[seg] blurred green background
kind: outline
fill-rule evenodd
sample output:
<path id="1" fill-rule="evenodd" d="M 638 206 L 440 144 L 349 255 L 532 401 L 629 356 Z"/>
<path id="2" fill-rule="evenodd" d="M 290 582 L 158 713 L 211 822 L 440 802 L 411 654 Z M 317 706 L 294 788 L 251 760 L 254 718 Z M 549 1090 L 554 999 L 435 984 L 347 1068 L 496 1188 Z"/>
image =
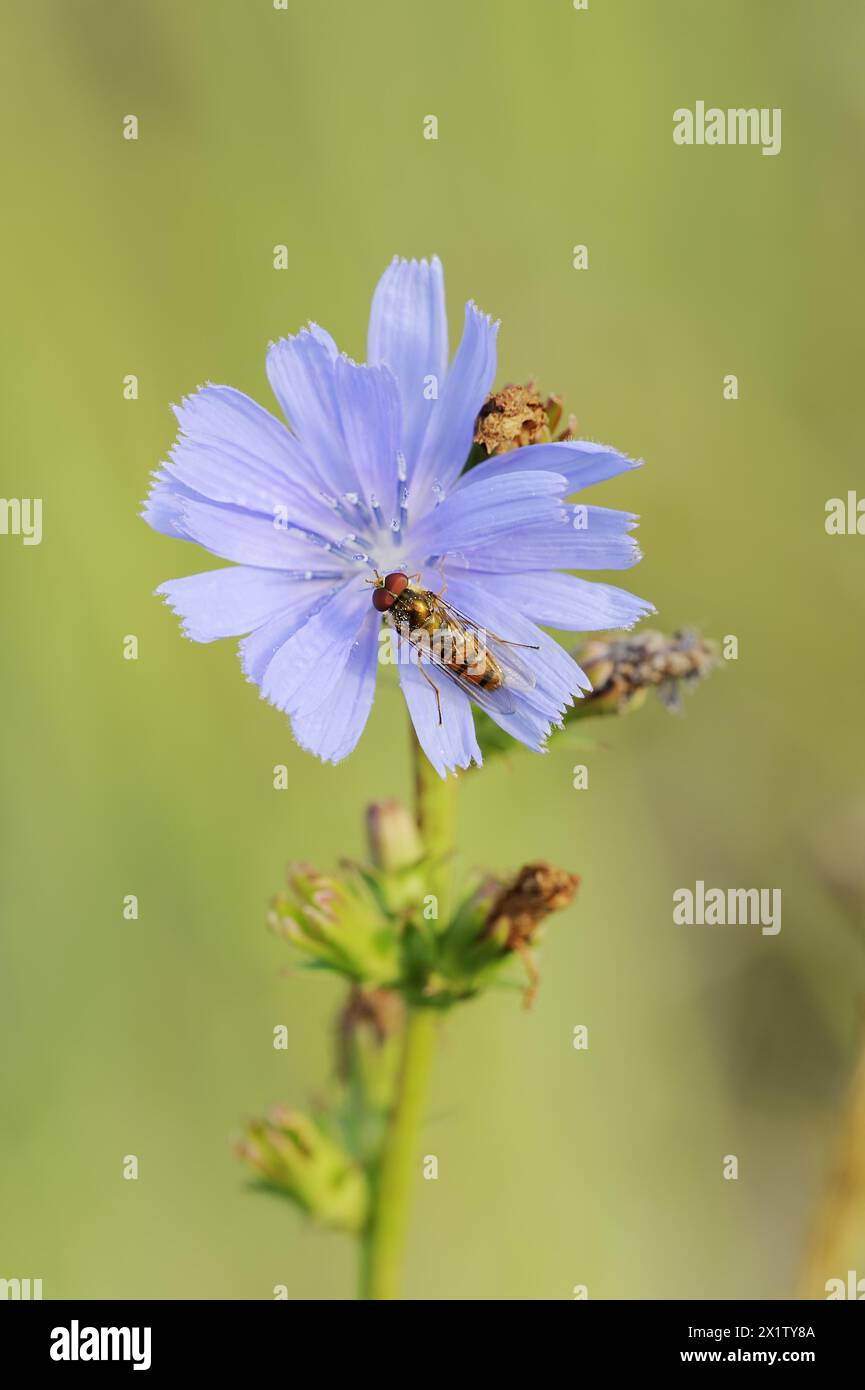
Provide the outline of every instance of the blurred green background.
<path id="1" fill-rule="evenodd" d="M 136 517 L 140 499 L 174 435 L 169 403 L 207 379 L 239 386 L 271 406 L 263 368 L 266 342 L 314 318 L 362 357 L 370 292 L 391 255 L 442 255 L 453 337 L 468 296 L 502 319 L 499 382 L 535 377 L 577 411 L 582 431 L 649 462 L 592 497 L 641 512 L 644 562 L 621 582 L 656 602 L 659 626 L 737 635 L 740 652 L 672 718 L 656 702 L 628 719 L 583 727 L 592 747 L 516 754 L 467 779 L 461 797 L 462 863 L 505 869 L 544 856 L 583 875 L 578 904 L 547 933 L 540 1000 L 530 1015 L 506 992 L 454 1012 L 445 1029 L 423 1149 L 439 1156 L 439 1182 L 418 1182 L 406 1292 L 422 1299 L 569 1299 L 577 1283 L 595 1297 L 768 1297 L 789 1292 L 854 1051 L 865 954 L 825 884 L 821 856 L 862 788 L 862 539 L 825 535 L 824 502 L 862 484 L 861 354 L 865 10 L 856 1 L 622 0 L 576 12 L 569 0 L 365 4 L 258 0 L 36 0 L 3 6 L 4 264 L 3 494 L 44 498 L 43 544 L 3 536 L 4 766 L 0 1276 L 42 1277 L 45 1297 L 269 1298 L 278 1282 L 295 1298 L 352 1298 L 355 1271 L 348 1241 L 308 1229 L 289 1207 L 250 1193 L 228 1142 L 241 1120 L 280 1098 L 303 1103 L 327 1078 L 337 983 L 294 972 L 287 948 L 265 932 L 264 910 L 290 856 L 325 865 L 360 850 L 366 800 L 409 793 L 408 739 L 398 691 L 383 688 L 359 751 L 334 769 L 295 748 L 286 723 L 240 676 L 233 643 L 194 646 L 151 592 L 162 580 L 209 567 L 202 552 L 154 534 Z M 696 103 L 783 108 L 783 152 L 673 146 L 672 110 Z M 708 885 L 781 887 L 783 931 L 673 926 L 672 891 L 702 878 Z M 572 790 L 573 762 L 589 765 L 589 790 Z M 273 791 L 273 764 L 288 764 L 291 790 Z M 589 271 L 571 268 L 574 243 L 589 245 Z M 739 401 L 722 400 L 724 374 L 739 375 Z M 122 920 L 123 896 L 139 895 L 140 920 Z M 739 1156 L 739 1181 L 722 1180 L 723 1155 Z M 289 1052 L 273 1051 L 274 1024 L 288 1024 Z M 139 1155 L 140 1181 L 121 1179 L 127 1153 Z M 575 1024 L 589 1026 L 589 1051 L 571 1048 Z M 124 635 L 138 635 L 140 660 L 122 659 Z M 424 115 L 438 115 L 439 141 L 422 139 Z M 125 374 L 139 375 L 140 399 L 123 400 Z M 141 121 L 137 143 L 120 136 L 128 113 Z M 273 270 L 274 244 L 288 245 L 289 269 Z"/>

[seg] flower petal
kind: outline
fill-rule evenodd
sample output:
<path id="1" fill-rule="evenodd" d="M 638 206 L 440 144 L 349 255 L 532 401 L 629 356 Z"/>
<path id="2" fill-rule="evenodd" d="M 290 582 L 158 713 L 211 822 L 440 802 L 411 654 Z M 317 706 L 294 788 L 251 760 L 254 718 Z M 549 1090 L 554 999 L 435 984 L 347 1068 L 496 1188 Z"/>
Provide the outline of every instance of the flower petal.
<path id="1" fill-rule="evenodd" d="M 565 510 L 561 499 L 565 484 L 561 475 L 536 471 L 486 479 L 478 484 L 469 501 L 467 493 L 458 492 L 453 494 L 411 528 L 411 552 L 419 556 L 441 555 L 484 547 L 497 548 L 503 539 L 531 526 L 551 528 L 565 524 Z"/>
<path id="2" fill-rule="evenodd" d="M 284 425 L 245 394 L 227 386 L 207 385 L 183 400 L 174 410 L 181 428 L 166 473 L 205 498 L 271 514 L 276 507 L 288 501 L 302 499 L 314 482 L 314 474 L 295 439 Z"/>
<path id="3" fill-rule="evenodd" d="M 495 540 L 473 548 L 463 547 L 461 562 L 475 571 L 521 571 L 563 569 L 626 569 L 641 560 L 641 553 L 635 540 L 629 533 L 638 521 L 632 514 L 593 507 L 573 508 L 569 507 L 554 521 L 530 522 Z M 469 500 L 468 490 L 453 497 L 453 502 Z M 535 477 L 548 476 L 536 472 Z"/>
<path id="4" fill-rule="evenodd" d="M 438 258 L 434 256 L 430 262 L 395 258 L 381 278 L 373 295 L 368 332 L 368 359 L 370 363 L 384 363 L 392 369 L 399 384 L 403 424 L 402 447 L 410 471 L 415 463 L 431 416 L 437 405 L 436 399 L 430 395 L 430 378 L 434 378 L 436 395 L 442 390 L 447 370 L 448 336 L 442 267 Z"/>
<path id="5" fill-rule="evenodd" d="M 278 519 L 261 514 L 184 498 L 180 506 L 179 532 L 186 539 L 192 540 L 218 556 L 242 564 L 290 571 L 300 578 L 308 570 L 318 576 L 339 575 L 348 561 L 334 544 L 321 537 L 310 537 L 289 523 L 282 525 Z"/>
<path id="6" fill-rule="evenodd" d="M 530 667 L 536 678 L 536 686 L 530 691 L 512 691 L 513 696 L 523 714 L 530 709 L 537 711 L 547 721 L 558 722 L 563 712 L 583 690 L 592 688 L 585 674 L 569 654 L 558 643 L 499 594 L 497 586 L 500 576 L 483 574 L 453 577 L 449 571 L 446 599 L 489 633 L 494 645 L 496 639 L 522 644 L 518 653 L 523 662 Z M 537 651 L 526 649 L 537 646 Z"/>
<path id="7" fill-rule="evenodd" d="M 346 454 L 351 458 L 362 495 L 368 499 L 374 494 L 384 511 L 385 521 L 398 516 L 398 454 L 400 446 L 400 398 L 396 379 L 388 367 L 359 365 L 341 356 L 336 362 L 335 389 Z"/>
<path id="8" fill-rule="evenodd" d="M 353 580 L 341 588 L 283 643 L 268 665 L 261 682 L 262 695 L 278 708 L 293 716 L 306 714 L 318 708 L 335 690 L 371 609 L 370 587 Z"/>
<path id="9" fill-rule="evenodd" d="M 143 505 L 140 515 L 156 532 L 182 539 L 188 539 L 182 527 L 184 499 L 200 500 L 199 495 L 170 477 L 163 468 L 154 473 L 150 491 Z"/>
<path id="10" fill-rule="evenodd" d="M 491 707 L 486 711 L 491 719 L 509 735 L 534 751 L 542 753 L 547 751 L 545 746 L 553 727 L 555 721 L 546 718 L 533 708 L 522 705 L 510 713 L 504 713 L 498 709 Z"/>
<path id="11" fill-rule="evenodd" d="M 462 471 L 471 448 L 476 418 L 491 387 L 496 373 L 496 338 L 499 325 L 484 314 L 471 301 L 466 305 L 464 333 L 457 354 L 447 372 L 437 405 L 431 414 L 428 425 L 410 481 L 410 505 L 418 516 L 442 493 L 447 493 Z"/>
<path id="12" fill-rule="evenodd" d="M 335 382 L 336 351 L 332 339 L 316 326 L 312 325 L 295 336 L 282 339 L 269 347 L 266 365 L 271 386 L 297 437 L 300 447 L 315 471 L 319 486 L 335 497 L 360 489 L 359 481 L 346 451 L 340 421 Z"/>
<path id="13" fill-rule="evenodd" d="M 443 779 L 449 771 L 468 767 L 472 761 L 481 766 L 482 756 L 476 738 L 471 704 L 466 694 L 452 681 L 434 668 L 426 667 L 429 676 L 438 688 L 443 722 L 438 722 L 438 705 L 429 681 L 418 667 L 416 659 L 410 661 L 400 660 L 398 668 L 400 682 L 418 740 L 428 760 Z M 401 644 L 401 658 L 406 652 L 405 644 Z"/>
<path id="14" fill-rule="evenodd" d="M 316 581 L 298 581 L 291 603 L 239 643 L 239 653 L 243 671 L 249 681 L 260 686 L 268 666 L 278 651 L 298 629 L 302 627 L 313 615 L 327 604 L 344 586 L 344 582 L 335 585 L 333 580 L 321 585 Z"/>
<path id="15" fill-rule="evenodd" d="M 316 707 L 292 717 L 292 729 L 299 744 L 325 761 L 336 763 L 348 755 L 355 747 L 367 722 L 373 700 L 376 680 L 380 618 L 370 606 L 361 626 L 360 633 L 350 647 L 348 658 L 339 677 Z"/>
<path id="16" fill-rule="evenodd" d="M 608 446 L 590 441 L 562 441 L 524 446 L 500 455 L 496 455 L 473 468 L 459 479 L 460 490 L 491 477 L 531 469 L 539 469 L 561 473 L 567 481 L 566 497 L 585 487 L 593 485 L 642 466 L 642 461 L 634 461 Z"/>
<path id="17" fill-rule="evenodd" d="M 485 576 L 494 587 L 496 595 L 539 624 L 563 630 L 584 631 L 630 628 L 642 618 L 656 611 L 652 604 L 617 587 L 580 578 L 574 575 L 556 572 L 531 571 L 520 573 L 502 573 Z"/>
<path id="18" fill-rule="evenodd" d="M 207 642 L 248 633 L 268 622 L 277 615 L 283 616 L 294 610 L 306 610 L 315 598 L 333 587 L 332 580 L 305 581 L 293 579 L 278 570 L 238 566 L 231 566 L 164 582 L 156 591 L 181 619 L 183 633 L 193 641 Z"/>

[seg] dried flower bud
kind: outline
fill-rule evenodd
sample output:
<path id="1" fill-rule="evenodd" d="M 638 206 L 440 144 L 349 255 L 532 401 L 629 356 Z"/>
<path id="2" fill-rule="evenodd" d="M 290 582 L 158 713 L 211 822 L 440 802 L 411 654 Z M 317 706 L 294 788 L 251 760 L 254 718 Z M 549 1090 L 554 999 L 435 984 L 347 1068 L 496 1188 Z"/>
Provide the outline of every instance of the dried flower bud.
<path id="1" fill-rule="evenodd" d="M 686 629 L 670 636 L 654 631 L 644 631 L 634 636 L 610 640 L 592 639 L 575 655 L 592 684 L 593 690 L 586 698 L 583 705 L 619 713 L 636 708 L 642 703 L 649 689 L 654 687 L 668 709 L 677 713 L 681 707 L 681 685 L 694 685 L 720 663 L 717 645 Z"/>
<path id="2" fill-rule="evenodd" d="M 569 414 L 566 426 L 557 433 L 563 414 L 563 404 L 560 397 L 552 395 L 542 399 L 534 382 L 530 381 L 523 386 L 510 384 L 489 396 L 477 417 L 472 449 L 465 466 L 468 471 L 493 455 L 536 444 L 565 441 L 577 437 L 577 420 L 573 414 Z"/>
<path id="3" fill-rule="evenodd" d="M 481 410 L 476 421 L 475 442 L 482 445 L 489 454 L 506 452 L 519 447 L 550 440 L 546 409 L 530 386 L 507 385 L 500 391 L 490 395 Z"/>
<path id="4" fill-rule="evenodd" d="M 568 906 L 575 896 L 579 883 L 579 877 L 546 862 L 525 865 L 511 883 L 503 887 L 489 909 L 481 936 L 496 938 L 506 950 L 516 950 L 519 943 L 531 943 L 542 921 L 552 913 Z"/>
<path id="5" fill-rule="evenodd" d="M 537 992 L 540 977 L 529 947 L 536 938 L 542 922 L 551 914 L 568 906 L 575 896 L 579 883 L 579 877 L 546 862 L 538 862 L 523 867 L 511 883 L 503 887 L 489 909 L 481 935 L 482 939 L 495 941 L 504 952 L 513 952 L 520 955 L 528 971 L 529 983 L 525 998 L 526 1007 L 530 1007 Z"/>

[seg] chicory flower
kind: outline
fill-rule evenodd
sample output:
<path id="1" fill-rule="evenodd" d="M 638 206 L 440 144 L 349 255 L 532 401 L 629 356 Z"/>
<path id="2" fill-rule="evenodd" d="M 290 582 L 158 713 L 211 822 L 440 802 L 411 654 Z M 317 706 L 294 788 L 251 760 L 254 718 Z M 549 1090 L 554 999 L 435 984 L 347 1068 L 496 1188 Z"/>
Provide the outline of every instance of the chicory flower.
<path id="1" fill-rule="evenodd" d="M 296 741 L 322 759 L 337 763 L 353 750 L 365 726 L 374 697 L 382 618 L 370 600 L 374 573 L 420 574 L 420 584 L 438 593 L 446 584 L 446 601 L 488 631 L 523 646 L 520 656 L 535 682 L 483 706 L 508 734 L 539 751 L 569 704 L 591 686 L 580 667 L 542 628 L 582 631 L 630 627 L 652 607 L 624 590 L 564 571 L 625 568 L 639 560 L 631 513 L 565 503 L 576 491 L 637 466 L 603 444 L 571 440 L 514 447 L 466 471 L 477 419 L 495 379 L 497 324 L 469 301 L 460 346 L 450 365 L 442 267 L 436 257 L 430 263 L 395 259 L 378 284 L 371 304 L 366 365 L 341 355 L 329 334 L 315 324 L 269 347 L 268 380 L 291 428 L 235 388 L 207 384 L 175 408 L 181 431 L 167 461 L 156 475 L 142 515 L 155 530 L 193 542 L 231 565 L 167 582 L 157 590 L 180 617 L 186 636 L 201 643 L 240 635 L 241 666 L 265 698 L 289 716 Z M 398 661 L 399 678 L 419 742 L 440 775 L 481 760 L 466 686 L 437 672 L 438 699 L 417 660 Z"/>

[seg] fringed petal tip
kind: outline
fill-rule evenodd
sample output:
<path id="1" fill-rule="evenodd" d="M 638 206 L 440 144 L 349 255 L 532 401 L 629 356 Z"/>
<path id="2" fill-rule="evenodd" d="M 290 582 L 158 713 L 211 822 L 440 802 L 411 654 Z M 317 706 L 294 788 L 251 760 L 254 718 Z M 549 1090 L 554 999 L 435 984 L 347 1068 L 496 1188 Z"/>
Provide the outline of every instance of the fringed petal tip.
<path id="1" fill-rule="evenodd" d="M 489 314 L 482 310 L 474 300 L 471 299 L 467 301 L 465 308 L 465 314 L 467 321 L 470 316 L 484 324 L 491 330 L 494 336 L 496 336 L 501 326 L 501 319 L 495 319 Z"/>
<path id="2" fill-rule="evenodd" d="M 314 320 L 310 320 L 294 333 L 281 335 L 276 339 L 269 340 L 267 347 L 267 356 L 275 349 L 293 345 L 299 341 L 304 341 L 311 338 L 320 345 L 325 347 L 334 357 L 339 352 L 332 335 Z"/>
<path id="3" fill-rule="evenodd" d="M 621 624 L 617 630 L 629 632 L 633 630 L 638 624 L 646 618 L 656 615 L 658 611 L 656 607 L 648 601 L 638 600 L 642 607 L 635 617 L 629 622 Z"/>
<path id="4" fill-rule="evenodd" d="M 451 777 L 456 778 L 460 772 L 466 770 L 473 765 L 479 767 L 483 766 L 483 758 L 479 751 L 477 756 L 472 756 L 466 761 L 460 761 L 451 766 L 428 759 L 437 775 L 441 780 L 446 782 Z"/>
<path id="5" fill-rule="evenodd" d="M 293 743 L 305 753 L 311 754 L 317 758 L 319 762 L 325 765 L 336 766 L 347 758 L 354 749 L 349 749 L 344 752 L 332 755 L 320 752 L 313 744 L 311 740 L 306 740 L 297 733 L 293 720 L 289 716 L 288 721 Z"/>
<path id="6" fill-rule="evenodd" d="M 211 638 L 197 638 L 190 628 L 188 619 L 184 615 L 170 591 L 170 580 L 158 586 L 153 592 L 153 596 L 159 598 L 163 604 L 179 621 L 181 634 L 189 640 L 194 641 L 211 641 L 217 639 Z"/>
<path id="7" fill-rule="evenodd" d="M 560 442 L 566 445 L 572 444 L 576 448 L 582 446 L 589 445 L 604 453 L 615 453 L 622 466 L 620 471 L 624 473 L 636 470 L 646 466 L 646 460 L 642 457 L 636 459 L 619 450 L 614 450 L 608 445 L 602 441 L 590 438 L 576 440 L 565 440 Z"/>
<path id="8" fill-rule="evenodd" d="M 604 441 L 588 437 L 560 441 L 564 447 L 571 447 L 576 450 L 589 448 L 598 452 L 598 454 L 615 456 L 620 466 L 619 472 L 629 472 L 646 466 L 646 461 L 644 457 L 633 458 L 623 451 L 614 448 Z"/>
<path id="9" fill-rule="evenodd" d="M 170 409 L 176 413 L 191 402 L 200 391 L 211 389 L 219 389 L 219 383 L 214 384 L 210 379 L 206 379 L 202 382 L 197 383 L 195 387 L 181 395 L 179 401 L 174 401 L 170 402 Z"/>
<path id="10" fill-rule="evenodd" d="M 407 258 L 395 253 L 392 258 L 387 269 L 397 266 L 405 266 L 415 269 L 432 270 L 442 271 L 442 263 L 438 255 L 434 253 L 428 257 L 418 257 Z"/>

